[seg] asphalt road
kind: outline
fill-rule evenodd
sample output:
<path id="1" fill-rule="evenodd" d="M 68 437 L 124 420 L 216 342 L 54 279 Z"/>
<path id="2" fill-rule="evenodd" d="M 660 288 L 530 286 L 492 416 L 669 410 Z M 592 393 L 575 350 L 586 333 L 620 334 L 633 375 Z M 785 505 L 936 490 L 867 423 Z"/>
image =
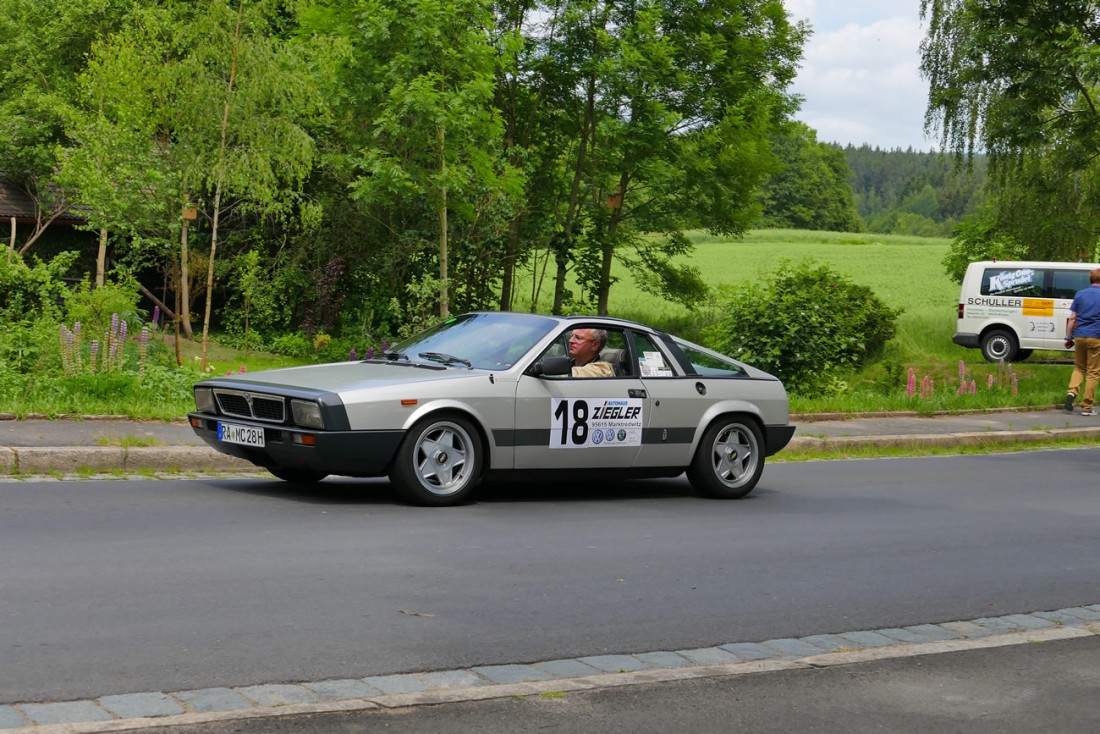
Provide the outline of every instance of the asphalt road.
<path id="1" fill-rule="evenodd" d="M 450 509 L 413 508 L 396 503 L 385 482 L 337 481 L 305 491 L 262 480 L 0 482 L 0 702 L 74 699 L 115 693 L 348 677 L 619 652 L 680 649 L 732 642 L 927 623 L 1059 608 L 1100 602 L 1100 501 L 1095 472 L 1100 449 L 980 456 L 770 465 L 757 492 L 740 502 L 695 499 L 683 480 L 639 482 L 617 486 L 491 487 L 476 504 Z"/>

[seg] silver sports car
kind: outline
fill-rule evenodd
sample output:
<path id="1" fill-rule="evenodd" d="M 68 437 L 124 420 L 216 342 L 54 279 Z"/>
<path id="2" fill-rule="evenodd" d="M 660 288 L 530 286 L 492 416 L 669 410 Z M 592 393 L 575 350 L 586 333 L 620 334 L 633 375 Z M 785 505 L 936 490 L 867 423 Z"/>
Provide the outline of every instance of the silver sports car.
<path id="1" fill-rule="evenodd" d="M 188 416 L 195 432 L 218 451 L 246 459 L 286 481 L 311 484 L 329 475 L 368 477 L 388 475 L 394 487 L 411 503 L 448 506 L 464 501 L 486 474 L 548 476 L 550 472 L 572 472 L 587 479 L 688 476 L 695 490 L 709 497 L 738 498 L 750 493 L 762 474 L 765 458 L 784 448 L 793 435 L 785 389 L 776 377 L 713 351 L 637 323 L 613 318 L 559 317 L 518 313 L 479 312 L 460 314 L 367 360 L 281 369 L 200 381 L 194 391 L 197 410 Z M 602 377 L 573 377 L 570 335 L 597 335 Z"/>

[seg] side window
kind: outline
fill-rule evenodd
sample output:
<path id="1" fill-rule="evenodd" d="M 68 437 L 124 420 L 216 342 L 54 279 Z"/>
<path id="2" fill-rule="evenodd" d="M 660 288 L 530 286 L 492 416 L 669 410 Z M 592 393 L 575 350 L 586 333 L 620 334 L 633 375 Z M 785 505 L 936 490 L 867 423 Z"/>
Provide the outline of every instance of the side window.
<path id="1" fill-rule="evenodd" d="M 1084 270 L 1055 270 L 1053 273 L 1051 297 L 1061 299 L 1072 299 L 1078 291 L 1089 286 L 1089 272 Z"/>
<path id="2" fill-rule="evenodd" d="M 668 359 L 654 341 L 647 335 L 635 332 L 633 341 L 638 362 L 638 375 L 644 378 L 655 377 L 671 377 L 676 376 Z"/>
<path id="3" fill-rule="evenodd" d="M 1036 297 L 1042 297 L 1044 293 L 1044 278 L 1046 271 L 1033 268 L 989 268 L 984 271 L 981 286 L 981 295 L 1006 295 Z"/>
<path id="4" fill-rule="evenodd" d="M 680 349 L 688 359 L 697 374 L 703 376 L 736 377 L 744 377 L 748 374 L 739 364 L 699 350 L 683 343 L 677 343 Z"/>

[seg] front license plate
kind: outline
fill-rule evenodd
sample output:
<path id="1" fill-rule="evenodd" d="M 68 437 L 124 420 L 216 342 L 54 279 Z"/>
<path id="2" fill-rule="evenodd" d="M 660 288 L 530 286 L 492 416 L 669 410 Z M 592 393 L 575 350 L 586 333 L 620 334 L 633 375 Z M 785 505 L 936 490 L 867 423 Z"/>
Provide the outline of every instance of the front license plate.
<path id="1" fill-rule="evenodd" d="M 265 447 L 265 442 L 264 432 L 262 428 L 223 423 L 218 422 L 218 440 L 241 445 L 256 447 Z"/>

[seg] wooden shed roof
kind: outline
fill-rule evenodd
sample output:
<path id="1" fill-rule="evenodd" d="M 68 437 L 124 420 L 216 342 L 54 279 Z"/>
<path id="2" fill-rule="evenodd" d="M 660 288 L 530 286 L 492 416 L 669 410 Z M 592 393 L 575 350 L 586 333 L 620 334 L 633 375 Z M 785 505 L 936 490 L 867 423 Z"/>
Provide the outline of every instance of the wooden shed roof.
<path id="1" fill-rule="evenodd" d="M 8 181 L 0 179 L 0 218 L 6 220 L 14 217 L 19 222 L 36 221 L 36 214 L 34 201 L 23 189 Z M 86 219 L 70 211 L 59 216 L 54 223 L 67 225 L 82 224 Z"/>

